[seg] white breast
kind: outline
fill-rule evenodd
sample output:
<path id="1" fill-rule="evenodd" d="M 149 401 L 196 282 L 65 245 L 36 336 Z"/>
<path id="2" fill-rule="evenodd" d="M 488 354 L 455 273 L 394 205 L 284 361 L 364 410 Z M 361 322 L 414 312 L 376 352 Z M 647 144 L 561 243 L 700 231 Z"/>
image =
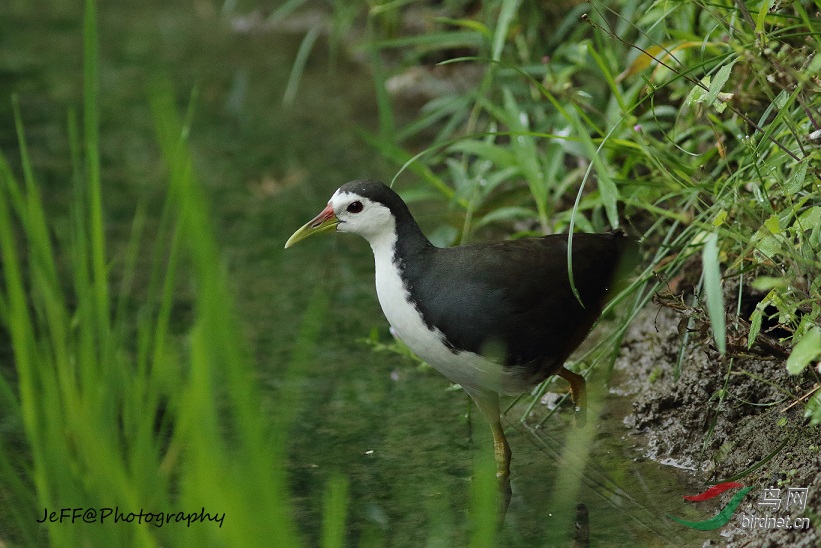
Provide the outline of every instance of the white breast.
<path id="1" fill-rule="evenodd" d="M 484 388 L 503 393 L 516 394 L 524 391 L 530 386 L 512 371 L 504 371 L 503 367 L 474 353 L 465 351 L 454 353 L 444 343 L 444 335 L 437 329 L 430 329 L 424 322 L 420 313 L 411 303 L 408 292 L 393 261 L 396 233 L 391 231 L 370 241 L 375 260 L 376 290 L 381 307 L 386 318 L 402 341 L 417 355 L 453 382 L 467 389 L 474 388 Z"/>

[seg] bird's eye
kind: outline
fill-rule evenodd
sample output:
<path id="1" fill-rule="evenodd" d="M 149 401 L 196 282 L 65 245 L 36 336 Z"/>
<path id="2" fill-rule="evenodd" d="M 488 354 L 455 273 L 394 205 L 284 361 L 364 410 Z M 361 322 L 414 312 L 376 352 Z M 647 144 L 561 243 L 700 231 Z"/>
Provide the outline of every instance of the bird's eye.
<path id="1" fill-rule="evenodd" d="M 361 212 L 363 209 L 363 204 L 359 201 L 354 201 L 348 205 L 346 209 L 349 213 L 353 213 L 355 214 Z"/>

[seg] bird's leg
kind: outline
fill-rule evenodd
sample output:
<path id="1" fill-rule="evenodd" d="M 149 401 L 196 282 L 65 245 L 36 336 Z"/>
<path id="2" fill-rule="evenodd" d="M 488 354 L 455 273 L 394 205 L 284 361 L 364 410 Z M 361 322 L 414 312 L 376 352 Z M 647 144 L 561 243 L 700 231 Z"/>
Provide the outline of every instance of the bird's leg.
<path id="1" fill-rule="evenodd" d="M 577 426 L 584 426 L 586 419 L 586 409 L 587 405 L 586 390 L 586 382 L 584 377 L 565 368 L 561 367 L 557 372 L 558 375 L 566 380 L 570 383 L 571 393 L 575 406 Z"/>
<path id="2" fill-rule="evenodd" d="M 502 428 L 499 412 L 498 395 L 494 393 L 495 409 L 495 420 L 486 415 L 490 423 L 494 441 L 494 451 L 497 468 L 497 485 L 499 496 L 497 503 L 497 524 L 500 528 L 503 527 L 507 511 L 511 501 L 512 495 L 512 491 L 510 483 L 510 467 L 511 451 Z"/>
<path id="3" fill-rule="evenodd" d="M 499 527 L 503 526 L 507 510 L 512 499 L 512 490 L 510 484 L 510 468 L 511 450 L 506 439 L 501 423 L 499 401 L 499 397 L 496 392 L 472 389 L 468 392 L 490 425 L 494 441 L 494 453 L 497 470 L 497 485 L 499 495 L 497 509 L 497 520 Z"/>
<path id="4" fill-rule="evenodd" d="M 502 478 L 508 478 L 510 474 L 510 467 L 511 451 L 501 425 L 500 419 L 497 417 L 496 421 L 491 423 L 491 428 L 494 440 L 494 448 L 495 458 L 497 465 L 497 477 Z"/>
<path id="5" fill-rule="evenodd" d="M 500 415 L 499 398 L 497 393 L 488 391 L 471 391 L 469 393 L 490 425 L 494 441 L 494 451 L 498 478 L 508 478 L 510 473 L 510 465 L 511 451 L 505 436 L 501 423 Z"/>

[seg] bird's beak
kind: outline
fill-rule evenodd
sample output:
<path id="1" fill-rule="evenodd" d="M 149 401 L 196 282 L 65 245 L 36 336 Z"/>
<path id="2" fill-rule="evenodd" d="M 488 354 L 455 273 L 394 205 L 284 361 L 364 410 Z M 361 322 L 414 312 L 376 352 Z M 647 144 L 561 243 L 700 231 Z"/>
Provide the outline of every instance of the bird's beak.
<path id="1" fill-rule="evenodd" d="M 284 246 L 286 249 L 300 241 L 316 234 L 329 231 L 334 230 L 340 221 L 336 216 L 330 203 L 326 208 L 310 221 L 296 231 L 287 241 Z"/>

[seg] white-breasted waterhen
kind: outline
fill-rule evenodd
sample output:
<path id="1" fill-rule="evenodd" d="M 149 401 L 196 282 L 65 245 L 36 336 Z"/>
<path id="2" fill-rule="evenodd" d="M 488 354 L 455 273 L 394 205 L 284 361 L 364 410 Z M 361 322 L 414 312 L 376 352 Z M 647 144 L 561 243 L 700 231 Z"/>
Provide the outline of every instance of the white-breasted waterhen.
<path id="1" fill-rule="evenodd" d="M 377 295 L 384 314 L 398 336 L 418 356 L 468 392 L 491 425 L 494 441 L 498 478 L 508 478 L 511 452 L 500 423 L 499 394 L 517 394 L 528 390 L 554 373 L 569 381 L 574 402 L 583 413 L 585 402 L 585 379 L 563 367 L 564 361 L 581 343 L 599 315 L 623 250 L 624 234 L 619 231 L 601 234 L 575 233 L 572 241 L 573 279 L 583 306 L 571 290 L 567 265 L 567 235 L 557 235 L 443 248 L 434 247 L 424 235 L 403 200 L 390 188 L 379 182 L 362 180 L 346 183 L 333 194 L 326 208 L 289 238 L 286 248 L 314 234 L 333 230 L 358 234 L 369 241 L 374 253 Z"/>

